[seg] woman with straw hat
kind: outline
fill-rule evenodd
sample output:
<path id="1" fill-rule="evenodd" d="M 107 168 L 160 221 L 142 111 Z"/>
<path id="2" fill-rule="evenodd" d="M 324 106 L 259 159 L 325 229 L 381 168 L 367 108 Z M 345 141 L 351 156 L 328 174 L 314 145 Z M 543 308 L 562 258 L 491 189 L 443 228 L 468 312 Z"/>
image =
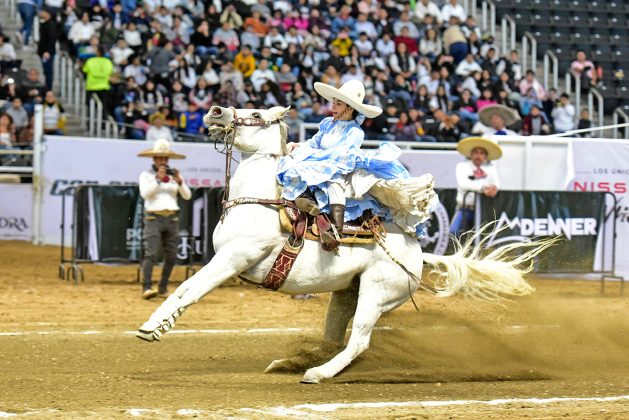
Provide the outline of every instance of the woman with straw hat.
<path id="1" fill-rule="evenodd" d="M 401 153 L 397 146 L 385 143 L 375 153 L 367 153 L 360 149 L 364 136 L 364 132 L 361 125 L 365 118 L 374 118 L 382 113 L 382 108 L 364 103 L 365 89 L 359 80 L 350 80 L 338 88 L 320 82 L 314 83 L 314 89 L 324 98 L 332 103 L 332 116 L 324 119 L 319 125 L 319 131 L 309 140 L 301 144 L 289 143 L 290 156 L 281 158 L 278 171 L 278 179 L 282 187 L 282 196 L 289 200 L 294 200 L 301 210 L 317 215 L 320 211 L 329 213 L 337 230 L 342 229 L 344 221 L 359 218 L 365 210 L 371 210 L 373 214 L 381 214 L 383 210 L 375 199 L 368 197 L 364 200 L 346 200 L 346 190 L 350 183 L 347 175 L 361 169 L 379 178 L 389 179 L 410 177 L 409 173 L 397 159 Z M 356 185 L 352 182 L 352 188 L 356 190 Z"/>
<path id="2" fill-rule="evenodd" d="M 144 201 L 144 222 L 143 237 L 144 255 L 142 263 L 143 277 L 143 299 L 150 299 L 158 295 L 167 297 L 169 278 L 177 258 L 178 233 L 178 214 L 179 208 L 177 200 L 178 194 L 185 200 L 191 199 L 191 192 L 179 171 L 168 166 L 169 159 L 185 159 L 184 155 L 176 153 L 171 150 L 169 141 L 165 139 L 158 139 L 151 148 L 138 153 L 138 157 L 149 157 L 154 160 L 151 169 L 143 171 L 140 175 L 139 182 L 140 194 Z M 152 272 L 154 264 L 158 262 L 160 248 L 163 248 L 164 260 L 158 292 L 152 288 Z"/>
<path id="3" fill-rule="evenodd" d="M 489 197 L 495 197 L 498 191 L 500 183 L 497 171 L 491 161 L 498 159 L 502 156 L 502 149 L 495 141 L 481 137 L 469 137 L 457 142 L 457 151 L 467 157 L 466 161 L 458 163 L 456 167 L 457 191 L 457 204 L 456 211 L 450 226 L 450 233 L 458 237 L 462 233 L 466 232 L 473 228 L 474 222 L 475 194 L 482 194 Z"/>

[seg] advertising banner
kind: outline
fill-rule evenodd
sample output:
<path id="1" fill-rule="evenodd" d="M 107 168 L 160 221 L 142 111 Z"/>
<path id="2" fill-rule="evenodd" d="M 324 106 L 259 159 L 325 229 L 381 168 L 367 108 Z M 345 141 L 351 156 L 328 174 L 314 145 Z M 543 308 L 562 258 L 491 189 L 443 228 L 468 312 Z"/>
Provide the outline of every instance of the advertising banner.
<path id="1" fill-rule="evenodd" d="M 76 209 L 74 224 L 74 258 L 79 261 L 114 263 L 127 263 L 140 262 L 142 255 L 143 204 L 137 186 L 83 186 L 77 188 L 74 205 Z M 220 216 L 222 201 L 223 188 L 199 188 L 192 190 L 191 200 L 179 200 L 179 229 L 178 264 L 206 264 L 214 255 L 212 235 Z M 69 226 L 65 231 L 65 245 L 71 245 Z"/>
<path id="2" fill-rule="evenodd" d="M 32 225 L 33 192 L 32 184 L 0 184 L 0 217 L 0 240 L 32 240 Z"/>
<path id="3" fill-rule="evenodd" d="M 136 157 L 139 152 L 152 146 L 152 142 L 125 140 L 81 138 L 71 137 L 45 136 L 45 151 L 42 161 L 42 180 L 43 186 L 41 240 L 46 244 L 60 244 L 61 194 L 68 187 L 82 185 L 137 185 L 140 173 L 152 164 L 152 159 Z M 214 149 L 213 144 L 183 143 L 175 143 L 172 148 L 177 152 L 187 156 L 186 160 L 171 160 L 170 165 L 180 170 L 190 188 L 223 186 L 224 181 L 225 157 Z M 72 208 L 72 194 L 70 190 L 66 205 Z M 72 211 L 67 211 L 68 218 Z M 67 218 L 66 225 L 71 221 Z"/>
<path id="4" fill-rule="evenodd" d="M 612 266 L 612 257 L 611 252 L 603 252 L 611 248 L 613 223 L 615 218 L 616 232 L 615 274 L 629 280 L 629 253 L 624 250 L 624 244 L 629 243 L 629 143 L 625 140 L 606 140 L 603 145 L 600 140 L 588 140 L 584 139 L 572 142 L 568 159 L 573 175 L 567 186 L 567 190 L 580 192 L 591 191 L 601 191 L 613 194 L 617 200 L 608 199 L 608 210 L 606 214 L 606 233 L 604 237 L 605 243 L 603 247 L 603 237 L 599 238 L 599 242 L 595 267 L 599 269 Z"/>
<path id="5" fill-rule="evenodd" d="M 588 193 L 536 191 L 519 192 L 513 191 L 500 191 L 496 198 L 480 197 L 480 221 L 497 220 L 496 225 L 487 243 L 488 248 L 510 242 L 527 242 L 534 238 L 561 237 L 563 241 L 558 245 L 550 248 L 543 253 L 543 257 L 536 261 L 535 268 L 537 272 L 592 272 L 594 268 L 594 258 L 597 247 L 597 240 L 602 231 L 604 216 L 605 193 Z"/>

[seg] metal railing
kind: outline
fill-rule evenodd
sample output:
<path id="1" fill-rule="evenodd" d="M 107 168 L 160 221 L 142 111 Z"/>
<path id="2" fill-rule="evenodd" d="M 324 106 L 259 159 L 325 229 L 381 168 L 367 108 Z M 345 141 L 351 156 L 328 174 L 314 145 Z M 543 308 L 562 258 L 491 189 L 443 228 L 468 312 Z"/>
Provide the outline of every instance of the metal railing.
<path id="1" fill-rule="evenodd" d="M 481 30 L 486 33 L 489 29 L 489 32 L 494 38 L 496 34 L 496 10 L 495 5 L 492 0 L 483 0 L 481 7 L 482 14 L 481 25 Z M 505 47 L 505 43 L 503 41 L 503 48 Z"/>
<path id="2" fill-rule="evenodd" d="M 543 75 L 544 85 L 546 88 L 551 87 L 558 90 L 559 80 L 559 64 L 558 59 L 554 53 L 550 50 L 548 50 L 544 53 L 543 62 Z M 550 65 L 552 62 L 552 83 L 553 84 L 549 85 L 549 81 Z"/>
<path id="3" fill-rule="evenodd" d="M 25 174 L 34 174 L 34 166 L 40 162 L 39 153 L 41 153 L 41 139 L 43 132 L 43 106 L 40 104 L 36 104 L 34 110 L 34 127 L 33 144 L 31 150 L 19 149 L 4 149 L 0 150 L 0 157 L 5 156 L 33 156 L 32 166 L 0 166 L 0 173 Z"/>
<path id="4" fill-rule="evenodd" d="M 502 40 L 502 44 L 504 51 L 511 51 L 516 49 L 516 22 L 510 15 L 506 14 L 501 19 Z"/>
<path id="5" fill-rule="evenodd" d="M 462 5 L 467 14 L 472 16 L 475 20 L 476 19 L 477 11 L 476 13 L 477 5 L 477 0 L 463 0 L 463 4 Z"/>
<path id="6" fill-rule="evenodd" d="M 575 121 L 577 120 L 580 113 L 581 101 L 581 78 L 578 74 L 571 70 L 569 70 L 565 76 L 565 85 L 567 94 L 572 94 L 572 79 L 574 79 L 575 105 Z"/>
<path id="7" fill-rule="evenodd" d="M 614 110 L 612 117 L 614 126 L 613 131 L 613 138 L 616 139 L 618 138 L 618 130 L 619 118 L 622 118 L 626 124 L 629 124 L 629 115 L 621 108 L 619 107 Z M 629 139 L 629 125 L 624 127 L 624 139 Z"/>
<path id="8" fill-rule="evenodd" d="M 523 34 L 521 43 L 522 47 L 522 70 L 524 74 L 529 68 L 528 66 L 529 62 L 529 41 L 530 43 L 530 69 L 535 72 L 537 67 L 537 41 L 532 33 L 527 31 Z"/>
<path id="9" fill-rule="evenodd" d="M 603 131 L 602 127 L 604 126 L 604 99 L 602 95 L 594 88 L 590 88 L 587 98 L 588 104 L 588 109 L 590 117 L 594 122 L 594 99 L 596 96 L 597 102 L 597 115 L 598 123 L 594 126 L 599 128 L 592 131 L 599 131 L 599 136 L 602 137 L 603 135 Z"/>

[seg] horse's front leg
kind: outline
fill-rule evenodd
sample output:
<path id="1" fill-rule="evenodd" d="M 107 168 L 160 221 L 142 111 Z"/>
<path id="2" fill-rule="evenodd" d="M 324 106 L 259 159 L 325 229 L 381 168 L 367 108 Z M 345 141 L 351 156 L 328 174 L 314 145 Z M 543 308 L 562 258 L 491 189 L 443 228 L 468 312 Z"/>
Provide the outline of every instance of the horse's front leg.
<path id="1" fill-rule="evenodd" d="M 140 328 L 136 336 L 147 341 L 159 341 L 162 335 L 174 327 L 176 321 L 183 313 L 187 307 L 197 302 L 205 295 L 232 277 L 244 271 L 259 261 L 269 250 L 269 244 L 261 244 L 249 241 L 233 241 L 222 246 L 210 262 L 195 274 L 184 282 L 163 302 Z"/>

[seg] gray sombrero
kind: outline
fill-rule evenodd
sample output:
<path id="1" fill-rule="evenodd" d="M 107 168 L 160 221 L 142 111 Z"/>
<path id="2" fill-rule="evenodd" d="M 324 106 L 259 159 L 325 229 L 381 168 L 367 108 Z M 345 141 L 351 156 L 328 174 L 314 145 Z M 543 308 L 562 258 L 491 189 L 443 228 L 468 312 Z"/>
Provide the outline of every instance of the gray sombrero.
<path id="1" fill-rule="evenodd" d="M 511 125 L 520 119 L 518 114 L 512 109 L 506 106 L 499 104 L 495 104 L 493 105 L 489 105 L 484 107 L 478 112 L 478 116 L 482 124 L 486 126 L 491 127 L 491 119 L 492 115 L 496 114 L 502 117 L 506 127 Z"/>
<path id="2" fill-rule="evenodd" d="M 374 118 L 381 114 L 384 111 L 379 107 L 362 103 L 365 96 L 365 89 L 362 83 L 357 80 L 351 80 L 343 84 L 339 89 L 324 83 L 318 82 L 314 83 L 314 88 L 322 97 L 331 102 L 335 99 L 337 99 L 347 104 L 361 114 L 368 118 Z"/>
<path id="3" fill-rule="evenodd" d="M 157 139 L 152 148 L 144 150 L 138 154 L 138 157 L 166 157 L 172 159 L 185 159 L 187 156 L 180 154 L 171 151 L 170 146 L 170 142 L 165 139 Z"/>
<path id="4" fill-rule="evenodd" d="M 495 141 L 482 137 L 468 137 L 457 142 L 457 151 L 468 158 L 471 158 L 471 153 L 474 148 L 481 148 L 487 151 L 487 160 L 493 161 L 499 159 L 502 155 L 502 149 Z"/>

